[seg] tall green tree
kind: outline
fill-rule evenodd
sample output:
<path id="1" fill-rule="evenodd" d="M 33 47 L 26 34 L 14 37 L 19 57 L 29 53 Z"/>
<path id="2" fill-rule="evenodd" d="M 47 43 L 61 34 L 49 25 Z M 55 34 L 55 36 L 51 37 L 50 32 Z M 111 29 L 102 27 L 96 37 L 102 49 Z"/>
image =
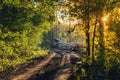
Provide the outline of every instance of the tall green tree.
<path id="1" fill-rule="evenodd" d="M 1 1 L 0 2 L 0 47 L 0 56 L 2 56 L 2 59 L 5 60 L 5 59 L 8 61 L 14 59 L 15 59 L 18 57 L 30 56 L 32 54 L 37 50 L 38 50 L 38 44 L 41 44 L 42 42 L 43 33 L 46 33 L 52 28 L 55 16 L 55 8 L 57 8 L 53 5 L 56 3 L 56 0 L 36 0 L 3 0 Z M 5 62 L 4 65 L 7 65 L 7 62 Z M 2 61 L 1 63 L 3 63 Z"/>
<path id="2" fill-rule="evenodd" d="M 107 52 L 106 48 L 110 48 L 110 46 L 105 47 L 107 46 L 105 45 L 108 45 L 108 42 L 106 42 L 107 36 L 105 35 L 109 33 L 104 32 L 106 31 L 106 26 L 110 27 L 112 26 L 108 26 L 108 23 L 110 23 L 108 19 L 106 19 L 107 21 L 102 20 L 103 17 L 107 17 L 107 15 L 111 13 L 110 11 L 114 10 L 114 9 L 119 3 L 119 1 L 117 0 L 112 0 L 108 1 L 104 0 L 69 0 L 69 7 L 71 15 L 75 17 L 80 20 L 80 23 L 83 24 L 84 29 L 86 36 L 87 53 L 89 55 L 90 59 L 91 62 L 91 59 L 93 63 L 91 65 L 92 67 L 87 70 L 93 70 L 91 71 L 87 71 L 89 72 L 88 76 L 89 74 L 89 79 L 94 80 L 98 80 L 103 79 L 99 77 L 101 76 L 105 76 L 105 68 L 109 65 L 106 65 L 108 57 L 109 58 L 111 57 L 106 56 Z M 117 22 L 119 23 L 119 21 L 114 21 Z M 114 26 L 115 28 L 115 24 L 113 24 Z M 113 44 L 110 45 L 114 46 Z M 116 39 L 118 40 L 117 37 Z M 117 57 L 118 59 L 118 54 Z M 107 25 L 104 25 L 105 24 Z"/>

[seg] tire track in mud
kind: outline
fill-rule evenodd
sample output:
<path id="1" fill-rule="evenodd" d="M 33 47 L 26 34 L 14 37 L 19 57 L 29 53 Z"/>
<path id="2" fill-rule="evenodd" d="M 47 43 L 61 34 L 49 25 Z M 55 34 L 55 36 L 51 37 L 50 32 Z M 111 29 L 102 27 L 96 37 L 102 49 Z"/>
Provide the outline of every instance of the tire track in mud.
<path id="1" fill-rule="evenodd" d="M 34 64 L 30 67 L 28 66 L 24 69 L 23 69 L 20 71 L 14 73 L 14 72 L 6 78 L 2 79 L 3 80 L 67 80 L 71 77 L 73 70 L 72 72 L 72 67 L 73 67 L 71 63 L 71 55 L 69 53 L 62 51 L 60 52 L 62 53 L 52 52 L 49 54 L 48 54 L 46 58 L 40 61 L 39 61 L 35 64 Z"/>
<path id="2" fill-rule="evenodd" d="M 49 64 L 50 60 L 54 57 L 55 57 L 56 53 L 52 52 L 54 53 L 51 53 L 44 59 L 37 64 L 36 64 L 29 68 L 26 68 L 22 70 L 23 72 L 19 74 L 13 73 L 7 78 L 2 80 L 28 80 L 29 78 L 37 73 L 38 73 L 38 71 L 42 69 L 45 65 Z M 19 72 L 18 71 L 18 73 L 19 73 Z"/>
<path id="3" fill-rule="evenodd" d="M 38 73 L 34 76 L 33 76 L 28 80 L 68 80 L 72 74 L 72 64 L 70 64 L 70 55 L 66 53 L 65 53 L 60 56 L 62 57 L 57 57 L 52 59 L 50 62 L 50 64 L 46 65 L 43 69 L 38 72 L 40 73 Z"/>

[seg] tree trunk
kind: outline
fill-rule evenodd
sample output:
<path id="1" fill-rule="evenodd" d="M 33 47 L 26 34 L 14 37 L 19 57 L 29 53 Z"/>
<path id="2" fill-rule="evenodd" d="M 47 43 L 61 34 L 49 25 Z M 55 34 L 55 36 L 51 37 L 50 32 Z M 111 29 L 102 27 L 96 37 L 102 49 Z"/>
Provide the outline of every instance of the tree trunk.
<path id="1" fill-rule="evenodd" d="M 99 39 L 98 43 L 99 47 L 99 52 L 103 54 L 103 56 L 105 51 L 103 50 L 105 50 L 104 43 L 104 25 L 103 27 L 102 23 L 100 19 L 99 22 L 100 24 L 98 29 L 99 33 Z"/>
<path id="2" fill-rule="evenodd" d="M 98 15 L 96 14 L 95 27 L 94 28 L 92 41 L 92 61 L 94 61 L 94 55 L 95 45 L 94 40 L 95 42 L 96 32 L 97 23 L 98 19 L 97 21 Z"/>
<path id="3" fill-rule="evenodd" d="M 87 26 L 86 35 L 87 39 L 86 37 L 87 49 L 87 53 L 89 57 L 90 55 L 90 36 L 89 32 L 90 28 L 90 18 L 89 9 L 89 5 L 90 1 L 88 0 L 87 5 Z"/>
<path id="4" fill-rule="evenodd" d="M 86 39 L 87 51 L 87 55 L 90 56 L 90 38 L 89 33 L 90 32 L 86 31 Z"/>

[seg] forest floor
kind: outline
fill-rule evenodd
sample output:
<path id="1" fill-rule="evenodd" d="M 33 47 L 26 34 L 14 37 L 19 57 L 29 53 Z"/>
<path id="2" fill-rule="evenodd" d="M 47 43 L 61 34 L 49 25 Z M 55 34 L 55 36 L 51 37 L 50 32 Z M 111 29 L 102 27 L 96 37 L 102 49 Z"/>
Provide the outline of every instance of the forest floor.
<path id="1" fill-rule="evenodd" d="M 54 52 L 56 51 L 52 52 L 54 51 L 50 52 L 47 56 L 43 57 L 34 58 L 33 60 L 29 61 L 29 63 L 27 63 L 20 65 L 13 70 L 5 74 L 3 74 L 3 75 L 0 79 L 1 80 L 71 80 L 69 79 L 74 71 L 73 70 L 73 63 L 72 65 L 70 61 L 71 57 L 77 58 L 79 57 L 77 57 L 70 52 L 69 53 L 65 51 L 60 51 Z"/>

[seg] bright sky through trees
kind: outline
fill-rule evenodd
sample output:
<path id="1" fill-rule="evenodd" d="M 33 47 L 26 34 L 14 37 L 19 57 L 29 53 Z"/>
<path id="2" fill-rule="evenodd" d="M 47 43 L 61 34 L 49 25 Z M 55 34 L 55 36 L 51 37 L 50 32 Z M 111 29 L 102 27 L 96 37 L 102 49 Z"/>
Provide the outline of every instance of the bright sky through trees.
<path id="1" fill-rule="evenodd" d="M 62 24 L 73 25 L 77 24 L 78 21 L 74 18 L 72 17 L 70 17 L 69 13 L 67 14 L 63 13 L 59 11 L 57 13 L 57 17 L 58 21 Z"/>

